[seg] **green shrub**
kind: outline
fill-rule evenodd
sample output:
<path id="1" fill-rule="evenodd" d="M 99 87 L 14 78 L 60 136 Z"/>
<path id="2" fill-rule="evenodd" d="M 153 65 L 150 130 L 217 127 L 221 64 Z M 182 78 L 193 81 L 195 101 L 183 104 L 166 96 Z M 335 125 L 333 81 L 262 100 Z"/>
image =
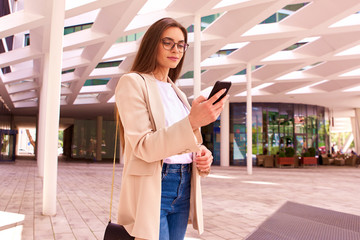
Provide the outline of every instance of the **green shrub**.
<path id="1" fill-rule="evenodd" d="M 285 148 L 285 153 L 286 157 L 293 157 L 295 154 L 295 149 L 292 147 L 289 147 Z"/>
<path id="2" fill-rule="evenodd" d="M 307 151 L 301 155 L 303 155 L 303 157 L 310 157 L 310 155 L 309 151 Z"/>
<path id="3" fill-rule="evenodd" d="M 284 149 L 280 149 L 279 153 L 279 157 L 286 157 L 286 155 Z"/>
<path id="4" fill-rule="evenodd" d="M 315 157 L 315 155 L 316 151 L 314 147 L 310 147 L 308 150 L 308 151 L 310 155 L 310 157 Z"/>

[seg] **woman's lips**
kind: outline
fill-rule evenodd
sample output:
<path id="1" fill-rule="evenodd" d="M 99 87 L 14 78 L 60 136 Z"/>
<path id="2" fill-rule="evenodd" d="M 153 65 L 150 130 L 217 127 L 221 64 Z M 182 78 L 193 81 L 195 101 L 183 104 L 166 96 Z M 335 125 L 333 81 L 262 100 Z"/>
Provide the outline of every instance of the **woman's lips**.
<path id="1" fill-rule="evenodd" d="M 173 61 L 178 61 L 178 58 L 176 57 L 169 57 L 167 58 Z"/>

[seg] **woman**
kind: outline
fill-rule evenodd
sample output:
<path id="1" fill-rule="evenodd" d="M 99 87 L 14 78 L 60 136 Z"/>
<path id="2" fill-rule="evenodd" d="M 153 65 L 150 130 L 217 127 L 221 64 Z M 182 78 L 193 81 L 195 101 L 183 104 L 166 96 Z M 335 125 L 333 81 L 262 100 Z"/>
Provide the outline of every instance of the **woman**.
<path id="1" fill-rule="evenodd" d="M 203 222 L 200 183 L 200 175 L 205 176 L 209 173 L 213 157 L 210 151 L 205 147 L 201 145 L 202 140 L 199 128 L 215 121 L 222 111 L 227 96 L 217 103 L 212 105 L 225 91 L 222 90 L 207 101 L 202 95 L 194 100 L 191 110 L 185 95 L 172 83 L 179 77 L 188 45 L 186 29 L 172 18 L 164 18 L 154 23 L 147 31 L 143 38 L 130 73 L 122 76 L 115 90 L 116 103 L 120 118 L 121 141 L 125 162 L 123 172 L 118 215 L 118 223 L 124 226 L 130 235 L 140 239 L 183 239 L 185 235 L 188 219 L 192 222 L 194 228 L 201 234 L 203 230 Z"/>

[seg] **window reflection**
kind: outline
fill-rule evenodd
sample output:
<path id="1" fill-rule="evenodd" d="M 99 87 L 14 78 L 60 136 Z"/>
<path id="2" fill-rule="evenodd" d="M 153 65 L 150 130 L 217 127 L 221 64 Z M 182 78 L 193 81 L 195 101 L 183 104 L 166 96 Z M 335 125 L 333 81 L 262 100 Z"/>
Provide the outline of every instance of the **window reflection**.
<path id="1" fill-rule="evenodd" d="M 306 149 L 310 147 L 320 148 L 325 150 L 329 148 L 327 140 L 328 136 L 325 118 L 325 108 L 311 105 L 280 103 L 253 103 L 252 114 L 252 146 L 253 158 L 256 158 L 256 155 L 264 155 L 277 154 L 281 148 L 290 147 L 294 147 L 297 154 L 300 155 Z M 246 165 L 247 138 L 246 131 L 246 103 L 230 103 L 230 165 Z"/>

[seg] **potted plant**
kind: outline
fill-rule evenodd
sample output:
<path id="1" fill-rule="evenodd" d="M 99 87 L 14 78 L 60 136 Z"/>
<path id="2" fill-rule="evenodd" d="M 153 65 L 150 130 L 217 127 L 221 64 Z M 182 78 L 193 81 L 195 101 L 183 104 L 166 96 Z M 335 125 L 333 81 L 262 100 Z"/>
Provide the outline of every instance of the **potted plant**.
<path id="1" fill-rule="evenodd" d="M 283 165 L 290 165 L 294 166 L 295 164 L 294 158 L 295 152 L 294 148 L 290 147 L 286 147 L 285 150 L 280 151 L 279 154 L 278 163 L 280 167 Z"/>
<path id="2" fill-rule="evenodd" d="M 315 148 L 311 147 L 309 148 L 308 148 L 306 152 L 303 154 L 302 159 L 302 165 L 317 165 L 317 158 L 315 156 L 315 152 L 316 152 Z"/>

